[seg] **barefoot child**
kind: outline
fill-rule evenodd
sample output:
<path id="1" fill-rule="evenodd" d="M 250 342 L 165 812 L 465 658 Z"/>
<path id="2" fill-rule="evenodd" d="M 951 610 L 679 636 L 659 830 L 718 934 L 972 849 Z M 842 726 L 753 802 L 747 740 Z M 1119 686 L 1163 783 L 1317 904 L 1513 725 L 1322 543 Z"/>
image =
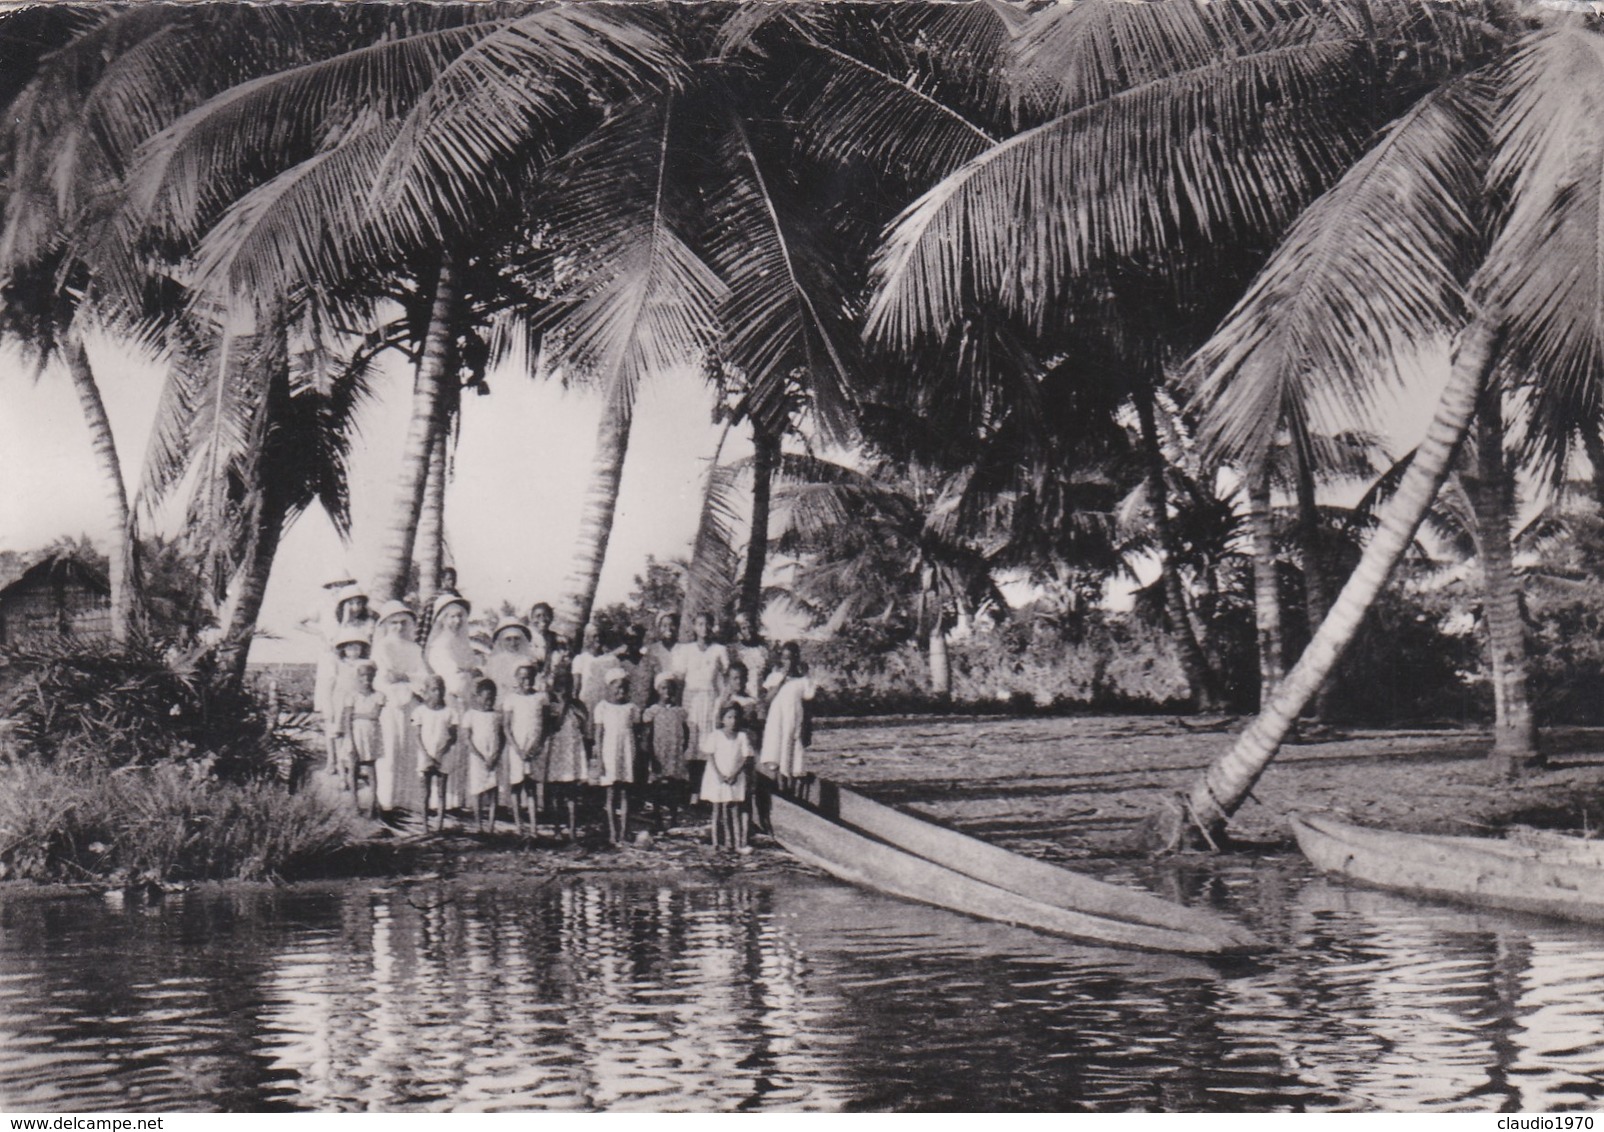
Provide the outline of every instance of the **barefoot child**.
<path id="1" fill-rule="evenodd" d="M 596 705 L 592 721 L 594 750 L 599 772 L 593 782 L 605 788 L 605 808 L 607 813 L 609 840 L 616 843 L 627 839 L 629 788 L 633 782 L 636 750 L 636 728 L 640 721 L 638 709 L 629 700 L 629 675 L 621 669 L 614 669 L 600 676 L 605 689 L 605 699 Z"/>
<path id="2" fill-rule="evenodd" d="M 498 773 L 505 745 L 504 719 L 496 710 L 496 683 L 490 679 L 481 679 L 474 685 L 474 707 L 463 715 L 463 730 L 466 736 L 467 796 L 473 806 L 477 832 L 485 832 L 485 814 L 488 809 L 489 832 L 493 834 L 496 819 L 499 788 Z"/>
<path id="3" fill-rule="evenodd" d="M 366 660 L 370 652 L 369 638 L 361 629 L 347 629 L 337 642 L 337 658 L 329 700 L 330 710 L 326 716 L 326 729 L 330 737 L 334 761 L 330 772 L 342 777 L 342 784 L 352 784 L 353 792 L 355 769 L 349 732 L 344 729 L 344 715 L 347 702 L 355 691 L 357 666 Z"/>
<path id="4" fill-rule="evenodd" d="M 719 716 L 719 729 L 703 736 L 701 750 L 707 760 L 701 785 L 701 797 L 713 805 L 713 821 L 710 834 L 713 846 L 728 845 L 743 854 L 748 853 L 745 774 L 752 752 L 750 741 L 741 730 L 742 712 L 738 706 L 731 704 L 722 709 Z"/>
<path id="5" fill-rule="evenodd" d="M 588 719 L 582 705 L 574 698 L 571 674 L 564 667 L 551 677 L 551 703 L 548 709 L 541 760 L 544 781 L 554 787 L 554 796 L 560 796 L 566 804 L 568 815 L 569 841 L 577 840 L 577 789 L 587 779 L 589 758 Z"/>
<path id="6" fill-rule="evenodd" d="M 359 786 L 365 770 L 373 786 L 369 812 L 371 817 L 379 817 L 379 796 L 376 765 L 383 752 L 381 717 L 387 698 L 374 689 L 377 665 L 373 660 L 364 659 L 357 662 L 354 671 L 354 685 L 343 699 L 340 723 L 341 737 L 348 751 L 351 766 L 350 781 L 354 806 L 360 813 Z"/>
<path id="7" fill-rule="evenodd" d="M 507 778 L 513 815 L 520 835 L 524 834 L 524 812 L 527 807 L 530 837 L 537 835 L 537 815 L 543 807 L 543 782 L 539 774 L 539 752 L 550 696 L 536 689 L 540 665 L 527 662 L 516 669 L 516 689 L 502 701 L 507 741 Z"/>
<path id="8" fill-rule="evenodd" d="M 439 809 L 439 830 L 443 831 L 450 767 L 449 756 L 457 740 L 458 728 L 454 713 L 447 703 L 445 679 L 435 674 L 424 685 L 424 705 L 414 711 L 410 721 L 417 731 L 422 789 L 424 828 L 428 832 L 429 808 L 432 790 L 438 791 Z"/>
<path id="9" fill-rule="evenodd" d="M 657 787 L 654 819 L 659 833 L 664 828 L 663 819 L 666 809 L 669 825 L 673 824 L 679 807 L 687 800 L 687 755 L 690 739 L 687 715 L 680 703 L 679 684 L 672 674 L 664 672 L 656 677 L 655 688 L 660 700 L 646 709 L 642 718 L 648 732 L 648 747 L 651 756 L 652 778 Z"/>

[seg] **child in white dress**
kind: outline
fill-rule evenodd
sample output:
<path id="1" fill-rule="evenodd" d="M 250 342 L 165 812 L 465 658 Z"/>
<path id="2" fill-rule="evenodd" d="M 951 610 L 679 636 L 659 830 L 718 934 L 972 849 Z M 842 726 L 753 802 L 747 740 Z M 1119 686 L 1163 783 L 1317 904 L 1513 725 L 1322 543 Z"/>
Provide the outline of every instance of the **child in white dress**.
<path id="1" fill-rule="evenodd" d="M 753 756 L 750 741 L 742 729 L 742 711 L 731 703 L 720 712 L 718 729 L 703 736 L 700 749 L 707 759 L 701 785 L 701 797 L 712 804 L 713 818 L 710 835 L 713 846 L 728 845 L 743 854 L 751 852 L 747 843 L 746 780 L 747 766 Z"/>
<path id="2" fill-rule="evenodd" d="M 455 714 L 446 701 L 446 685 L 443 677 L 436 675 L 429 678 L 424 687 L 424 704 L 412 712 L 411 723 L 416 730 L 422 788 L 424 828 L 427 833 L 431 791 L 437 791 L 439 802 L 439 830 L 443 832 L 448 780 L 452 770 L 450 757 L 457 739 L 458 727 Z"/>
<path id="3" fill-rule="evenodd" d="M 596 772 L 592 779 L 593 784 L 604 787 L 609 841 L 621 842 L 626 839 L 629 803 L 629 788 L 633 781 L 636 752 L 636 729 L 640 722 L 639 711 L 628 697 L 628 674 L 617 668 L 599 676 L 607 697 L 597 704 L 591 722 Z"/>
<path id="4" fill-rule="evenodd" d="M 535 688 L 539 670 L 535 664 L 523 664 L 516 671 L 516 690 L 502 700 L 502 712 L 505 719 L 507 776 L 513 813 L 520 836 L 524 831 L 524 810 L 528 811 L 530 836 L 537 835 L 537 816 L 543 808 L 543 785 L 537 764 L 550 696 Z"/>
<path id="5" fill-rule="evenodd" d="M 769 693 L 768 714 L 763 733 L 760 767 L 776 777 L 783 791 L 793 791 L 805 774 L 805 754 L 808 741 L 807 728 L 807 702 L 813 698 L 816 689 L 800 656 L 800 647 L 794 642 L 788 642 L 782 649 L 780 665 L 764 684 Z"/>
<path id="6" fill-rule="evenodd" d="M 341 738 L 348 749 L 351 768 L 349 777 L 354 806 L 360 813 L 359 786 L 365 772 L 374 787 L 369 809 L 370 817 L 378 818 L 379 813 L 378 783 L 375 767 L 383 753 L 383 742 L 381 717 L 387 698 L 374 687 L 377 665 L 373 660 L 358 661 L 354 670 L 354 684 L 344 697 L 341 707 L 339 728 Z"/>
<path id="7" fill-rule="evenodd" d="M 494 834 L 499 788 L 498 773 L 505 745 L 504 722 L 502 715 L 496 711 L 496 683 L 490 679 L 481 679 L 474 685 L 474 707 L 463 715 L 462 728 L 466 741 L 466 793 L 473 806 L 477 832 L 486 832 L 485 817 L 488 810 L 490 833 Z"/>

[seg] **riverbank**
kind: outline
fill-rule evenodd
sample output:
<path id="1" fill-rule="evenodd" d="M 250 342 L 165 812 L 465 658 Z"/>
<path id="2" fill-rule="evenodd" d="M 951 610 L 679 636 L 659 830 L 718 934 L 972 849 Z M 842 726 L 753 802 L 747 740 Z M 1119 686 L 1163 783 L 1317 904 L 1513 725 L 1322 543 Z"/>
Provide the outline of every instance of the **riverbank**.
<path id="1" fill-rule="evenodd" d="M 1229 744 L 1244 720 L 1146 716 L 1076 716 L 999 719 L 925 717 L 822 721 L 815 734 L 813 768 L 891 804 L 913 809 L 1022 853 L 1077 865 L 1094 875 L 1122 871 L 1138 823 L 1187 787 Z M 1285 817 L 1293 810 L 1343 812 L 1361 823 L 1412 831 L 1478 833 L 1518 823 L 1570 830 L 1604 829 L 1604 729 L 1565 729 L 1545 735 L 1551 768 L 1506 781 L 1486 763 L 1487 737 L 1473 731 L 1354 731 L 1311 736 L 1288 746 L 1271 766 L 1231 826 L 1233 839 L 1262 850 L 1292 850 Z M 341 814 L 346 843 L 298 860 L 295 870 L 258 872 L 272 881 L 347 876 L 443 876 L 601 873 L 657 878 L 724 879 L 760 871 L 806 869 L 760 835 L 749 858 L 712 849 L 699 813 L 666 831 L 652 831 L 650 817 L 633 824 L 647 836 L 624 846 L 609 846 L 594 824 L 572 845 L 548 826 L 532 845 L 502 822 L 494 836 L 480 836 L 462 822 L 450 822 L 444 836 L 422 836 L 416 823 L 395 828 L 354 814 L 330 777 L 314 770 L 311 790 Z M 84 886 L 115 886 L 119 878 L 81 877 Z M 1188 858 L 1187 868 L 1208 868 L 1206 855 Z"/>

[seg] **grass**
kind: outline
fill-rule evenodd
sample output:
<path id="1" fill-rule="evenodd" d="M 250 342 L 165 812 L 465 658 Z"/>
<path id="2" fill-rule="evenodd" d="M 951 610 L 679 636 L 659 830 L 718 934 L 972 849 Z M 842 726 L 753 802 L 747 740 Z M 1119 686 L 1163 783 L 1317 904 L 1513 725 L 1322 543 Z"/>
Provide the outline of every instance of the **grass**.
<path id="1" fill-rule="evenodd" d="M 350 817 L 314 792 L 291 794 L 277 782 L 228 783 L 197 774 L 178 764 L 116 770 L 73 770 L 47 765 L 17 763 L 0 766 L 0 878 L 56 882 L 100 880 L 111 882 L 289 878 L 319 872 L 357 836 Z"/>

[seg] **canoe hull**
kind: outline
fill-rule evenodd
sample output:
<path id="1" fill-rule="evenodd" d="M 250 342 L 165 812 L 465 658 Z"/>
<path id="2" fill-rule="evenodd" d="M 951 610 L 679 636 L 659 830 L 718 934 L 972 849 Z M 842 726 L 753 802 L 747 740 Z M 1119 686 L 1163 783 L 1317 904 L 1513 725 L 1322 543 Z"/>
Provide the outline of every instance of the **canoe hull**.
<path id="1" fill-rule="evenodd" d="M 768 799 L 768 815 L 772 832 L 781 845 L 799 859 L 844 881 L 891 895 L 975 916 L 1085 941 L 1137 949 L 1207 955 L 1234 954 L 1257 949 L 1251 936 L 1220 921 L 1227 930 L 1211 934 L 1185 927 L 1169 927 L 1086 912 L 1002 888 L 906 850 L 798 802 L 770 792 Z M 1133 900 L 1146 895 L 1132 892 Z"/>
<path id="2" fill-rule="evenodd" d="M 1475 838 L 1409 834 L 1352 826 L 1327 817 L 1292 815 L 1290 821 L 1302 851 L 1317 868 L 1379 888 L 1474 905 L 1604 924 L 1604 868 L 1582 861 L 1572 849 Z"/>

